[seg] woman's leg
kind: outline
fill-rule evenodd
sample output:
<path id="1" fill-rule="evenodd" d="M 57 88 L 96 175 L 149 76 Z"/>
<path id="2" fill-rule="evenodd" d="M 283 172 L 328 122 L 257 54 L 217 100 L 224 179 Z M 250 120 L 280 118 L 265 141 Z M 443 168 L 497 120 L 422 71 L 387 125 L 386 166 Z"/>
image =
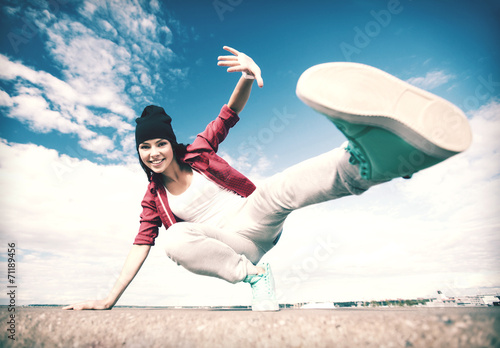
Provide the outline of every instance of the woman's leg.
<path id="1" fill-rule="evenodd" d="M 260 249 L 251 241 L 247 238 L 238 234 L 228 233 L 218 228 L 202 224 L 184 222 L 180 222 L 169 227 L 166 236 L 165 250 L 169 258 L 193 273 L 221 278 L 229 282 L 234 283 L 241 281 L 249 274 L 258 274 L 257 269 L 251 261 L 257 262 L 265 252 Z"/>
<path id="2" fill-rule="evenodd" d="M 354 194 L 358 195 L 364 192 L 370 187 L 384 181 L 371 181 L 360 178 L 359 166 L 349 163 L 350 154 L 344 148 L 340 147 L 329 152 L 300 163 L 264 181 L 247 200 L 246 204 L 224 229 L 236 231 L 252 240 L 262 248 L 267 251 L 273 247 L 276 239 L 280 233 L 286 217 L 294 210 L 313 204 L 327 201 Z"/>

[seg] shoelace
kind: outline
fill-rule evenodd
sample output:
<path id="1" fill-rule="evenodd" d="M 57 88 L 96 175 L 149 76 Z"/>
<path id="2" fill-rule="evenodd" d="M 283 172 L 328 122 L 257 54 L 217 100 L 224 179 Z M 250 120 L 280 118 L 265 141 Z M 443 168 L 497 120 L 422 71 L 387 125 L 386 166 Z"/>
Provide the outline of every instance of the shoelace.
<path id="1" fill-rule="evenodd" d="M 350 153 L 349 164 L 355 165 L 359 163 L 360 169 L 360 176 L 364 179 L 369 180 L 371 176 L 371 168 L 369 163 L 363 154 L 360 150 L 355 144 L 350 141 L 345 149 L 347 151 Z M 413 174 L 408 174 L 410 175 L 403 176 L 404 179 L 411 179 Z"/>
<path id="2" fill-rule="evenodd" d="M 360 174 L 362 178 L 368 180 L 370 177 L 371 172 L 370 165 L 361 151 L 354 143 L 350 141 L 347 146 L 346 149 L 350 154 L 349 163 L 353 164 L 354 165 L 359 163 L 360 170 Z"/>
<path id="3" fill-rule="evenodd" d="M 270 277 L 267 276 L 267 274 L 263 274 L 258 281 L 252 284 L 252 288 L 256 297 L 268 297 L 273 294 L 272 285 L 271 287 Z"/>

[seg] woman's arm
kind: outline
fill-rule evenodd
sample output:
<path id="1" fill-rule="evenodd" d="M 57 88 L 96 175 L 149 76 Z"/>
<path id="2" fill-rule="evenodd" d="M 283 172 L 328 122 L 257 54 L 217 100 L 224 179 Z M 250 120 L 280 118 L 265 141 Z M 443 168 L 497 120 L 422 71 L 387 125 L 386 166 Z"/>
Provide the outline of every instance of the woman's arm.
<path id="1" fill-rule="evenodd" d="M 242 111 L 249 98 L 254 78 L 259 86 L 259 87 L 263 87 L 263 80 L 261 76 L 261 71 L 257 64 L 247 55 L 230 47 L 224 46 L 224 49 L 233 54 L 232 56 L 222 56 L 218 57 L 218 66 L 228 66 L 227 72 L 242 72 L 243 74 L 233 92 L 228 103 L 229 107 L 238 114 Z"/>
<path id="2" fill-rule="evenodd" d="M 76 310 L 97 309 L 101 310 L 110 309 L 114 306 L 125 290 L 138 272 L 149 253 L 151 245 L 133 245 L 128 255 L 120 275 L 113 288 L 106 299 L 102 300 L 93 300 L 79 303 L 63 307 L 66 310 Z"/>
<path id="3" fill-rule="evenodd" d="M 251 92 L 253 81 L 252 79 L 248 79 L 242 76 L 238 82 L 231 96 L 227 105 L 231 109 L 237 114 L 238 114 L 242 111 L 248 100 Z"/>

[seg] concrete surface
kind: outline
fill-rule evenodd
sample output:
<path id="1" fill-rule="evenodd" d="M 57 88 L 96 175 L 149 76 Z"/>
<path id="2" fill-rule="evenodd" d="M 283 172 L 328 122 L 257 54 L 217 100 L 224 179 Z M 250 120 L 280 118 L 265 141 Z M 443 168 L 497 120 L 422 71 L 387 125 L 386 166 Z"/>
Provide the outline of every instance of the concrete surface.
<path id="1" fill-rule="evenodd" d="M 268 313 L 232 310 L 172 309 L 142 309 L 116 308 L 110 311 L 64 311 L 59 308 L 29 307 L 17 307 L 15 321 L 15 342 L 8 338 L 8 323 L 10 313 L 4 307 L 1 311 L 2 335 L 0 339 L 0 347 L 216 347 L 500 347 L 500 308 L 419 308 L 327 309 L 289 309 Z"/>

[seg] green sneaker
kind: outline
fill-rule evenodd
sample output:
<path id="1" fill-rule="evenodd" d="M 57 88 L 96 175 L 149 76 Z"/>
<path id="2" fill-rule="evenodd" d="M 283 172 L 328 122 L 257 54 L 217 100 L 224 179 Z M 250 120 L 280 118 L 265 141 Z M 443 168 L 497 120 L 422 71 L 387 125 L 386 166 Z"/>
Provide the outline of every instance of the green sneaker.
<path id="1" fill-rule="evenodd" d="M 349 145 L 346 149 L 351 153 L 351 164 L 359 164 L 361 178 L 369 180 L 381 181 L 399 177 L 410 177 L 413 173 L 436 164 L 467 149 L 472 141 L 471 129 L 464 113 L 456 106 L 437 96 L 413 86 L 383 71 L 363 64 L 339 62 L 322 64 L 311 67 L 302 74 L 297 85 L 297 95 L 304 103 L 328 117 L 349 140 Z"/>
<path id="2" fill-rule="evenodd" d="M 279 311 L 279 305 L 276 298 L 274 278 L 273 277 L 269 263 L 264 263 L 257 266 L 264 269 L 266 273 L 259 275 L 248 275 L 243 281 L 251 285 L 253 298 L 252 299 L 252 311 Z"/>

